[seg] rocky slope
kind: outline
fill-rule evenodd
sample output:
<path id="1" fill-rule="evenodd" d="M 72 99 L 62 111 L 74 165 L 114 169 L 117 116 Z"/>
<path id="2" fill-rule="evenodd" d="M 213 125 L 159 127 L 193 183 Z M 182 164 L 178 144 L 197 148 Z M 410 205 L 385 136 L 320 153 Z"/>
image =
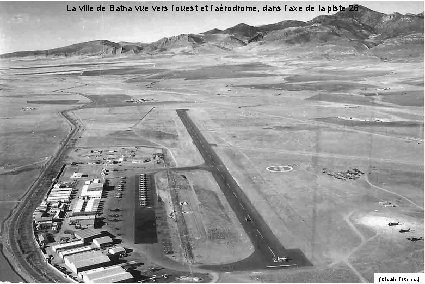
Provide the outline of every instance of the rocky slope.
<path id="1" fill-rule="evenodd" d="M 402 52 L 407 49 L 420 50 L 423 46 L 423 33 L 424 25 L 423 12 L 417 15 L 409 14 L 403 15 L 398 13 L 388 14 L 380 13 L 359 5 L 358 11 L 344 11 L 331 15 L 325 15 L 319 16 L 307 22 L 287 20 L 272 24 L 257 26 L 251 26 L 244 23 L 222 30 L 216 28 L 200 34 L 185 34 L 164 38 L 152 43 L 134 43 L 124 42 L 116 43 L 105 40 L 100 40 L 76 44 L 65 47 L 47 50 L 17 52 L 0 55 L 1 58 L 33 56 L 64 56 L 85 55 L 89 56 L 102 55 L 131 54 L 182 53 L 196 53 L 234 50 L 246 46 L 254 45 L 258 48 L 271 46 L 286 47 L 296 46 L 301 49 L 305 46 L 309 48 L 319 47 L 322 45 L 347 46 L 360 53 L 368 53 L 382 57 L 384 52 Z M 415 52 L 414 57 L 423 57 L 423 52 Z"/>

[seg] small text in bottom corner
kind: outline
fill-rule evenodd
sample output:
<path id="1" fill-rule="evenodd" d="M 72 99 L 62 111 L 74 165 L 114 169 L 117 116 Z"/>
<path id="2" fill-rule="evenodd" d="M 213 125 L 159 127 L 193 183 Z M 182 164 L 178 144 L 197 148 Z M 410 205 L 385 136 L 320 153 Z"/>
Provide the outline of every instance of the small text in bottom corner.
<path id="1" fill-rule="evenodd" d="M 374 273 L 374 283 L 425 283 L 425 274 L 423 273 Z"/>

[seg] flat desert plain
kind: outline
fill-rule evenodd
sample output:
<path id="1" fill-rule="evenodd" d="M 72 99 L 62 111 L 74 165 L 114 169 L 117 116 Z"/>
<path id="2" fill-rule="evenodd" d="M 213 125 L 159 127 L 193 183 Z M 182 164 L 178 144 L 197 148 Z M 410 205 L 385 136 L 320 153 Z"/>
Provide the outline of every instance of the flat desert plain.
<path id="1" fill-rule="evenodd" d="M 195 269 L 207 265 L 218 265 L 244 260 L 254 251 L 251 242 L 208 169 L 175 109 L 188 109 L 188 115 L 196 125 L 272 232 L 286 249 L 300 249 L 312 265 L 305 267 L 271 270 L 219 272 L 217 281 L 229 282 L 348 282 L 373 281 L 373 272 L 421 272 L 424 266 L 423 240 L 412 241 L 407 238 L 423 237 L 424 180 L 423 141 L 423 62 L 384 62 L 374 57 L 350 56 L 335 59 L 252 52 L 223 54 L 140 56 L 121 58 L 65 58 L 1 61 L 0 82 L 0 204 L 0 221 L 4 219 L 38 175 L 43 165 L 55 154 L 71 127 L 59 112 L 70 109 L 85 127 L 82 135 L 77 139 L 75 147 L 138 146 L 158 148 L 165 152 L 168 170 L 155 173 L 157 192 L 162 201 L 163 218 L 157 227 L 159 240 L 169 243 L 172 251 L 154 259 L 162 264 L 171 263 L 190 264 Z M 169 217 L 175 208 L 174 200 L 187 201 L 183 205 L 180 223 Z M 284 166 L 285 171 L 271 171 L 270 166 Z M 187 238 L 181 240 L 181 226 L 185 227 Z M 149 254 L 149 250 L 140 248 L 140 253 Z M 172 193 L 177 184 L 182 190 Z"/>

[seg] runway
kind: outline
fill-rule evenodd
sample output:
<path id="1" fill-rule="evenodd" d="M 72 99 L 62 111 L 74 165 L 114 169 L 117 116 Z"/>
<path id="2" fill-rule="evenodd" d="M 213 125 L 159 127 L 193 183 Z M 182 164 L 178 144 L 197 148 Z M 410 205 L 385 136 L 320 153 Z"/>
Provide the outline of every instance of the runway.
<path id="1" fill-rule="evenodd" d="M 238 185 L 223 163 L 188 115 L 187 109 L 177 109 L 176 112 L 186 128 L 212 174 L 244 229 L 255 249 L 254 253 L 248 258 L 238 262 L 224 265 L 206 265 L 201 267 L 203 268 L 221 271 L 228 271 L 258 269 L 274 269 L 296 267 L 311 265 L 302 252 L 298 249 L 285 249 L 278 240 L 242 190 Z"/>

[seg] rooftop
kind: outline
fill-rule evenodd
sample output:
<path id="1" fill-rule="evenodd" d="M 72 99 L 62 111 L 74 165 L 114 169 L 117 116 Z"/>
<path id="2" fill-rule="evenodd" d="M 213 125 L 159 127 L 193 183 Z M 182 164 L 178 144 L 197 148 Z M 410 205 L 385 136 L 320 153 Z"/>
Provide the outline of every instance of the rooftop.
<path id="1" fill-rule="evenodd" d="M 76 254 L 84 252 L 93 250 L 94 249 L 90 246 L 82 246 L 84 247 L 79 247 L 70 249 L 68 250 L 64 250 L 58 253 L 63 257 L 69 255 Z"/>
<path id="2" fill-rule="evenodd" d="M 98 251 L 86 251 L 88 252 L 84 252 L 68 256 L 65 257 L 66 260 L 71 263 L 77 268 L 79 268 L 91 266 L 96 264 L 100 264 L 109 262 L 110 260 L 107 256 Z"/>
<path id="3" fill-rule="evenodd" d="M 115 246 L 117 247 L 110 248 L 109 251 L 111 254 L 114 254 L 122 252 L 126 252 L 125 248 L 124 248 L 120 246 Z"/>
<path id="4" fill-rule="evenodd" d="M 89 189 L 89 186 L 91 185 L 84 185 L 82 188 L 81 194 L 80 195 L 81 197 L 88 196 L 98 196 L 100 198 L 102 194 L 103 189 L 103 185 L 102 187 L 98 187 Z"/>
<path id="5" fill-rule="evenodd" d="M 112 238 L 109 237 L 109 236 L 105 236 L 103 237 L 97 238 L 92 241 L 96 241 L 99 244 L 104 244 L 111 243 L 113 242 Z"/>
<path id="6" fill-rule="evenodd" d="M 90 280 L 96 279 L 118 274 L 126 271 L 119 265 L 113 265 L 115 266 L 96 268 L 98 269 L 89 270 L 82 273 L 83 274 L 87 276 Z"/>
<path id="7" fill-rule="evenodd" d="M 101 183 L 92 183 L 87 185 L 89 191 L 94 190 L 102 190 L 103 188 L 103 184 Z"/>
<path id="8" fill-rule="evenodd" d="M 59 249 L 71 247 L 76 246 L 82 246 L 83 244 L 84 243 L 80 240 L 75 240 L 77 241 L 66 242 L 68 243 L 62 243 L 54 245 L 52 245 L 52 250 L 55 251 Z"/>
<path id="9" fill-rule="evenodd" d="M 128 272 L 123 272 L 118 274 L 117 274 L 100 278 L 94 279 L 91 281 L 94 283 L 115 283 L 124 281 L 129 280 L 133 280 L 133 279 L 132 275 Z"/>
<path id="10" fill-rule="evenodd" d="M 74 233 L 76 237 L 80 239 L 91 238 L 98 237 L 103 235 L 103 233 L 97 230 L 93 229 L 83 229 L 85 230 L 81 230 L 77 231 Z"/>

